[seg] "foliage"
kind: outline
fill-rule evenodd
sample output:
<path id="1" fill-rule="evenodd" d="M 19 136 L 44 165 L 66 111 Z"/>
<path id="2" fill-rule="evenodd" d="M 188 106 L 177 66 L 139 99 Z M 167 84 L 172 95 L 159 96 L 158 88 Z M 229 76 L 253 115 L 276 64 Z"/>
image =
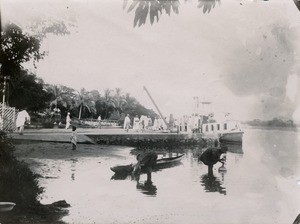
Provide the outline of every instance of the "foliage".
<path id="1" fill-rule="evenodd" d="M 199 4 L 198 3 L 198 8 L 203 8 L 203 12 L 205 15 L 206 11 L 208 13 L 210 13 L 211 9 L 214 8 L 215 8 L 216 3 L 219 3 L 220 6 L 220 0 L 198 0 Z"/>
<path id="2" fill-rule="evenodd" d="M 118 112 L 120 111 L 115 111 L 110 115 L 109 120 L 119 120 L 121 117 L 120 113 Z"/>
<path id="3" fill-rule="evenodd" d="M 87 91 L 83 88 L 81 90 L 77 92 L 75 103 L 75 107 L 79 107 L 79 114 L 78 118 L 80 119 L 82 114 L 82 110 L 87 109 L 89 113 L 95 114 L 96 113 L 95 102 L 93 101 L 93 97 L 91 93 Z"/>
<path id="4" fill-rule="evenodd" d="M 103 100 L 105 108 L 105 112 L 104 117 L 107 118 L 110 116 L 110 112 L 112 112 L 114 110 L 115 106 L 113 99 L 112 93 L 113 91 L 109 89 L 105 89 L 104 91 L 104 95 Z"/>
<path id="5" fill-rule="evenodd" d="M 5 134 L 2 131 L 0 134 L 0 201 L 10 201 L 16 203 L 19 208 L 26 207 L 33 205 L 38 203 L 38 196 L 43 192 L 42 188 L 38 186 L 37 178 L 30 170 L 27 165 L 23 162 L 18 161 L 14 156 L 14 147 L 7 138 Z"/>
<path id="6" fill-rule="evenodd" d="M 39 80 L 32 74 L 23 68 L 22 64 L 32 60 L 34 67 L 36 62 L 44 58 L 46 54 L 46 52 L 40 49 L 43 38 L 45 38 L 47 34 L 52 33 L 57 35 L 60 34 L 68 34 L 69 32 L 65 24 L 60 21 L 49 21 L 46 23 L 44 19 L 44 22 L 39 21 L 34 24 L 30 33 L 30 29 L 26 32 L 20 27 L 12 23 L 7 23 L 1 31 L 0 63 L 2 64 L 0 76 L 1 88 L 3 88 L 4 78 L 5 76 L 8 80 L 5 94 L 7 95 L 7 103 L 20 109 L 26 107 L 34 111 L 44 109 L 49 101 L 50 94 L 43 90 L 43 82 Z M 0 95 L 2 97 L 2 92 L 1 90 Z"/>
<path id="7" fill-rule="evenodd" d="M 151 25 L 153 24 L 155 20 L 158 22 L 160 18 L 160 17 L 164 12 L 168 15 L 170 15 L 172 11 L 176 14 L 180 13 L 179 12 L 179 6 L 180 4 L 178 0 L 151 0 L 153 1 L 145 0 L 141 1 L 135 0 L 133 0 L 129 7 L 128 6 L 127 12 L 132 12 L 135 8 L 134 26 L 135 28 L 138 24 L 139 28 L 140 26 L 145 24 L 148 16 L 149 14 L 149 17 Z M 128 0 L 124 2 L 123 8 L 124 10 L 127 6 Z"/>
<path id="8" fill-rule="evenodd" d="M 255 119 L 251 121 L 246 122 L 248 125 L 253 126 L 271 127 L 295 127 L 295 125 L 292 120 L 282 119 L 278 118 L 274 118 L 271 120 L 264 121 L 259 119 Z"/>
<path id="9" fill-rule="evenodd" d="M 74 89 L 61 85 L 53 85 L 47 84 L 45 86 L 48 92 L 50 92 L 52 95 L 50 105 L 49 104 L 50 109 L 59 109 L 65 113 L 69 110 L 73 109 L 75 102 L 76 95 Z"/>
<path id="10" fill-rule="evenodd" d="M 19 77 L 14 83 L 13 90 L 9 96 L 10 101 L 10 105 L 19 109 L 26 109 L 30 111 L 39 111 L 43 110 L 48 107 L 48 103 L 52 96 L 52 93 L 45 90 L 44 88 L 44 84 L 42 80 L 37 78 L 34 74 L 29 74 L 27 71 L 21 70 Z"/>
<path id="11" fill-rule="evenodd" d="M 63 223 L 59 221 L 62 216 L 66 215 L 69 212 L 61 207 L 69 205 L 65 201 L 61 201 L 48 205 L 42 205 L 38 200 L 40 195 L 44 190 L 38 183 L 38 176 L 29 169 L 27 164 L 16 159 L 14 155 L 14 146 L 7 137 L 4 132 L 0 132 L 0 201 L 5 202 L 12 202 L 16 204 L 13 210 L 5 213 L 1 213 L 0 219 L 0 223 Z"/>
<path id="12" fill-rule="evenodd" d="M 2 64 L 2 68 L 1 75 L 7 75 L 11 76 L 12 81 L 15 81 L 19 76 L 21 69 L 21 64 L 28 61 L 32 60 L 37 61 L 41 59 L 45 56 L 45 52 L 40 52 L 40 41 L 37 37 L 24 33 L 20 27 L 12 23 L 7 23 L 9 24 L 5 25 L 1 34 L 0 60 Z"/>
<path id="13" fill-rule="evenodd" d="M 152 26 L 156 19 L 157 23 L 161 17 L 165 14 L 169 16 L 173 13 L 179 15 L 180 1 L 178 0 L 124 0 L 123 8 L 125 11 L 126 7 L 128 13 L 135 11 L 133 25 L 134 27 L 138 26 L 139 27 L 146 24 L 148 17 Z M 215 7 L 218 2 L 219 6 L 222 0 L 198 0 L 198 8 L 201 9 L 202 7 L 203 14 L 208 13 Z M 185 0 L 185 4 L 186 3 L 191 1 Z"/>
<path id="14" fill-rule="evenodd" d="M 114 104 L 115 109 L 120 112 L 122 112 L 124 108 L 124 107 L 127 103 L 127 102 L 124 95 L 122 95 L 122 91 L 121 88 L 116 88 L 115 91 L 115 95 L 113 96 L 113 100 L 112 100 Z"/>

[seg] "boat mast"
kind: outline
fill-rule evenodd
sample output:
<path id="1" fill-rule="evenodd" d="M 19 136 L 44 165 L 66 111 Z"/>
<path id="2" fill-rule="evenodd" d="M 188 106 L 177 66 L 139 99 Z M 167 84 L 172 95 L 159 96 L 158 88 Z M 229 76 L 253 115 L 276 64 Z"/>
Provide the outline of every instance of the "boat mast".
<path id="1" fill-rule="evenodd" d="M 155 102 L 151 96 L 149 92 L 145 86 L 143 86 L 143 88 L 146 92 L 152 102 L 156 108 L 161 117 L 166 125 L 169 130 L 169 126 L 167 122 L 159 109 Z"/>

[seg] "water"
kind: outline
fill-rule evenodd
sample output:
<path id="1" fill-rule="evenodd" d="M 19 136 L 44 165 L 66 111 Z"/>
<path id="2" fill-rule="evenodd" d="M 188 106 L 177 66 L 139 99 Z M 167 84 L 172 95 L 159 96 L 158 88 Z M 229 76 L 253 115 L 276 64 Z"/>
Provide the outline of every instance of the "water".
<path id="1" fill-rule="evenodd" d="M 45 187 L 45 192 L 42 197 L 42 203 L 50 203 L 63 199 L 70 203 L 69 215 L 62 219 L 67 223 L 204 223 L 292 223 L 300 211 L 300 186 L 299 151 L 297 147 L 300 141 L 299 132 L 274 130 L 266 130 L 250 129 L 245 132 L 242 153 L 227 152 L 226 173 L 219 173 L 218 169 L 222 164 L 214 165 L 214 177 L 208 177 L 206 166 L 197 160 L 198 150 L 186 149 L 184 157 L 177 166 L 165 169 L 152 173 L 152 184 L 145 184 L 147 174 L 142 174 L 138 182 L 129 177 L 122 180 L 112 180 L 113 173 L 109 167 L 119 164 L 128 164 L 135 161 L 135 157 L 130 153 L 132 148 L 120 147 L 111 148 L 113 156 L 106 155 L 98 157 L 89 156 L 76 158 L 76 153 L 69 159 L 36 159 L 37 162 L 44 164 L 40 171 L 47 171 L 48 178 L 40 178 L 40 184 Z"/>

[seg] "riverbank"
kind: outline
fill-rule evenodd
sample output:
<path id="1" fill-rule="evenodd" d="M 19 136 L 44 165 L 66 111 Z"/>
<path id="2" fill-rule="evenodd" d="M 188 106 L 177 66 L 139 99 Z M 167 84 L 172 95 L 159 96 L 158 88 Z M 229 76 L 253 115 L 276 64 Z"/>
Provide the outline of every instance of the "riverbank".
<path id="1" fill-rule="evenodd" d="M 122 147 L 104 146 L 89 144 L 79 144 L 77 150 L 73 151 L 70 143 L 52 142 L 35 141 L 15 139 L 12 142 L 14 146 L 14 155 L 17 160 L 32 171 L 32 176 L 38 181 L 37 186 L 44 190 L 45 182 L 58 178 L 56 174 L 62 172 L 66 172 L 66 169 L 63 169 L 57 165 L 53 166 L 53 163 L 58 164 L 73 162 L 86 158 L 99 158 L 99 164 L 109 158 L 118 158 L 122 157 Z M 47 223 L 57 223 L 62 224 L 61 218 L 68 214 L 69 203 L 63 198 L 56 200 L 50 200 L 45 203 L 40 204 L 38 203 L 29 204 L 26 208 L 22 206 L 17 202 L 13 201 L 17 204 L 12 211 L 3 213 L 0 214 L 0 223 L 28 223 L 32 224 Z M 6 181 L 7 182 L 3 182 L 6 188 L 5 192 L 9 192 L 14 191 L 15 187 L 11 188 L 5 185 L 10 183 Z M 25 191 L 21 192 L 26 200 L 27 194 Z M 20 182 L 20 186 L 27 185 L 24 183 Z M 17 183 L 16 180 L 13 182 Z"/>
<path id="2" fill-rule="evenodd" d="M 148 130 L 144 132 L 140 132 L 133 130 L 129 130 L 129 132 L 126 132 L 122 129 L 93 129 L 77 128 L 78 144 L 88 144 L 111 145 L 116 145 L 129 146 L 139 148 L 161 148 L 184 147 L 188 146 L 190 147 L 197 146 L 201 146 L 205 145 L 207 140 L 202 140 L 202 135 L 198 133 L 194 134 L 180 133 L 167 133 Z M 8 135 L 14 142 L 23 141 L 51 142 L 66 143 L 70 143 L 71 130 L 61 129 L 41 129 L 37 130 L 31 129 L 27 129 L 22 136 L 17 133 L 12 133 Z"/>

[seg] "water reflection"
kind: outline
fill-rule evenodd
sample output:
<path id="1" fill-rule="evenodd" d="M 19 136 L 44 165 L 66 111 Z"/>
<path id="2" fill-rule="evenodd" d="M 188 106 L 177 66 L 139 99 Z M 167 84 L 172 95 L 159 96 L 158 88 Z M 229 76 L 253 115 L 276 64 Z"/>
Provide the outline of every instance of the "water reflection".
<path id="1" fill-rule="evenodd" d="M 124 11 L 127 7 L 127 13 L 135 11 L 133 27 L 137 27 L 136 26 L 140 27 L 141 25 L 145 25 L 148 17 L 149 17 L 150 22 L 151 26 L 154 22 L 154 21 L 158 22 L 160 18 L 164 13 L 170 16 L 172 12 L 175 14 L 179 14 L 180 0 L 132 0 L 130 4 L 128 0 L 124 0 L 123 5 Z M 215 8 L 216 3 L 220 4 L 220 0 L 198 0 L 198 8 L 203 8 L 203 13 L 210 13 L 213 8 Z M 191 2 L 186 0 L 185 0 L 185 2 Z"/>
<path id="2" fill-rule="evenodd" d="M 239 154 L 243 154 L 244 153 L 243 150 L 243 145 L 241 144 L 226 144 L 222 143 L 221 145 L 227 146 L 228 148 L 228 152 Z"/>
<path id="3" fill-rule="evenodd" d="M 55 179 L 41 178 L 41 184 L 46 190 L 43 196 L 43 204 L 63 199 L 72 205 L 69 216 L 64 217 L 63 221 L 67 223 L 96 223 L 100 221 L 104 223 L 110 223 L 112 219 L 117 223 L 180 223 L 184 220 L 189 220 L 189 223 L 206 223 L 208 219 L 212 223 L 231 223 L 237 214 L 244 214 L 240 218 L 240 223 L 249 222 L 249 217 L 254 218 L 250 215 L 255 213 L 255 219 L 251 219 L 251 223 L 258 223 L 262 220 L 266 223 L 285 223 L 288 219 L 291 224 L 299 212 L 299 189 L 295 184 L 299 170 L 299 133 L 288 131 L 276 131 L 254 130 L 250 129 L 245 133 L 242 150 L 246 154 L 240 153 L 227 152 L 226 168 L 228 173 L 219 172 L 220 162 L 216 165 L 212 175 L 208 174 L 206 166 L 198 162 L 196 158 L 202 150 L 198 150 L 187 148 L 180 152 L 185 154 L 181 161 L 182 165 L 152 173 L 152 182 L 147 182 L 147 175 L 142 173 L 139 180 L 133 179 L 129 176 L 116 177 L 124 180 L 114 181 L 109 178 L 114 174 L 109 167 L 122 163 L 130 164 L 135 158 L 131 153 L 132 148 L 124 147 L 119 150 L 108 147 L 104 152 L 96 145 L 89 145 L 93 151 L 99 150 L 100 158 L 93 155 L 89 158 L 78 158 L 76 165 L 76 181 L 71 181 L 71 160 L 52 160 L 38 159 L 39 164 L 48 164 L 45 168 L 39 165 L 37 170 L 51 171 L 51 175 L 59 177 Z M 296 174 L 293 176 L 282 176 L 279 172 L 283 166 L 290 169 Z M 225 215 L 211 216 L 211 207 L 206 203 L 213 203 L 216 210 Z M 158 220 L 150 219 L 149 211 L 155 210 Z M 239 163 L 234 162 L 236 156 L 242 158 Z M 175 210 L 177 215 L 170 216 L 165 220 L 166 214 L 174 214 Z M 118 215 L 112 208 L 118 207 Z M 107 153 L 112 153 L 111 157 L 107 157 Z M 147 210 L 140 208 L 147 205 Z M 175 147 L 172 152 L 178 152 Z M 64 171 L 60 172 L 57 167 Z M 284 209 L 290 207 L 294 209 Z"/>
<path id="4" fill-rule="evenodd" d="M 71 164 L 71 180 L 74 181 L 75 181 L 76 166 L 76 164 L 78 161 L 78 159 L 71 159 L 72 163 Z"/>
<path id="5" fill-rule="evenodd" d="M 129 178 L 132 176 L 128 173 L 124 172 L 119 172 L 121 173 L 115 173 L 111 178 L 111 180 L 124 180 Z"/>
<path id="6" fill-rule="evenodd" d="M 212 172 L 208 172 L 207 174 L 201 176 L 201 185 L 204 186 L 204 190 L 207 192 L 220 192 L 218 193 L 222 194 L 226 195 L 226 188 L 222 186 L 222 182 L 216 177 L 214 175 Z M 225 172 L 224 172 L 222 177 L 224 181 L 224 178 Z"/>
<path id="7" fill-rule="evenodd" d="M 136 188 L 142 193 L 149 196 L 155 196 L 157 193 L 157 187 L 153 184 L 152 180 L 151 173 L 147 173 L 147 180 L 143 182 L 140 182 L 140 175 L 136 176 L 136 179 L 137 183 Z"/>
<path id="8" fill-rule="evenodd" d="M 152 172 L 160 171 L 164 169 L 171 168 L 179 165 L 182 164 L 181 161 L 173 161 L 169 163 L 158 163 L 147 166 L 147 164 L 143 162 L 144 166 L 136 172 L 135 168 L 131 169 L 123 169 L 128 167 L 128 166 L 132 167 L 132 165 L 118 166 L 112 168 L 110 169 L 116 173 L 110 178 L 113 180 L 124 180 L 129 179 L 132 181 L 136 181 L 136 189 L 140 192 L 146 195 L 151 196 L 156 196 L 157 192 L 157 187 L 153 184 L 152 179 Z M 169 152 L 167 153 L 160 153 L 160 156 L 164 156 L 161 158 L 173 158 L 177 156 L 181 158 L 182 154 Z M 151 163 L 150 159 L 151 159 L 154 154 L 155 156 L 157 161 L 157 154 L 156 152 L 154 153 L 153 152 L 146 154 L 151 157 L 148 158 Z M 141 175 L 147 174 L 147 178 L 145 182 L 140 180 Z M 138 158 L 140 156 L 137 156 L 137 160 Z"/>

